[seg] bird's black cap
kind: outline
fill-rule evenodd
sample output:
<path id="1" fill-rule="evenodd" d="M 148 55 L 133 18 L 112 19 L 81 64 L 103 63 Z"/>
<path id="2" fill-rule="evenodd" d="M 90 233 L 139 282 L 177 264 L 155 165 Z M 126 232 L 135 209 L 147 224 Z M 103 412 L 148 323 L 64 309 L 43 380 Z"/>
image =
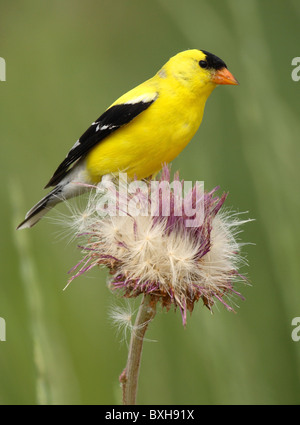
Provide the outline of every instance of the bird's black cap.
<path id="1" fill-rule="evenodd" d="M 227 68 L 227 67 L 223 60 L 222 60 L 218 57 L 215 55 L 204 50 L 201 51 L 206 55 L 206 60 L 208 64 L 208 68 L 210 69 L 219 70 L 225 68 L 223 67 Z"/>

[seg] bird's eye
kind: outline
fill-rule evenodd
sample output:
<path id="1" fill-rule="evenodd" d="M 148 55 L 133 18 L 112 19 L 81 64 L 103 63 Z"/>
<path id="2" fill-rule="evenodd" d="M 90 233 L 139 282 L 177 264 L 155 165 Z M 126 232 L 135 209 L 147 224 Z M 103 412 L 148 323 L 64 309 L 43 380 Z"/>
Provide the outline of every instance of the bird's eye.
<path id="1" fill-rule="evenodd" d="M 201 60 L 199 63 L 199 64 L 201 68 L 205 69 L 209 66 L 208 65 L 207 61 Z"/>

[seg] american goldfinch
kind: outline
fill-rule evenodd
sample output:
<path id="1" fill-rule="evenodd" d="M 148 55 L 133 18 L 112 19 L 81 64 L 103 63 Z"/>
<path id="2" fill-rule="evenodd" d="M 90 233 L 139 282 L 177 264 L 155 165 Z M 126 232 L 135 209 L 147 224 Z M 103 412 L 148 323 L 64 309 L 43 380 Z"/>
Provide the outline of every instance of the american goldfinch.
<path id="1" fill-rule="evenodd" d="M 46 187 L 54 186 L 53 190 L 42 199 L 28 212 L 24 221 L 19 225 L 18 229 L 30 227 L 37 223 L 46 212 L 60 202 L 78 195 L 89 188 L 83 185 L 98 184 L 104 175 L 121 172 L 126 172 L 129 178 L 137 177 L 139 179 L 147 178 L 161 169 L 163 163 L 169 163 L 182 151 L 192 138 L 201 124 L 206 100 L 217 85 L 238 85 L 237 81 L 220 58 L 204 50 L 191 49 L 181 52 L 174 56 L 158 71 L 156 75 L 128 92 L 115 101 L 99 118 L 94 121 L 86 131 L 76 142 L 54 173 Z"/>

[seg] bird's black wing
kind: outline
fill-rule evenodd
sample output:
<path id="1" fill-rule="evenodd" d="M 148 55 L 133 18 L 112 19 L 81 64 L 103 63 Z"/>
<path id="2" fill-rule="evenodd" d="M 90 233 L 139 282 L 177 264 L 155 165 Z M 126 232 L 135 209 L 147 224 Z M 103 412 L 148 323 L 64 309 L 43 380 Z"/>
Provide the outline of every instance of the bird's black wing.
<path id="1" fill-rule="evenodd" d="M 78 140 L 71 149 L 65 159 L 58 167 L 45 188 L 57 185 L 65 176 L 68 172 L 72 164 L 87 153 L 93 147 L 119 128 L 127 124 L 150 106 L 157 98 L 158 94 L 153 94 L 151 97 L 147 96 L 138 98 L 134 101 L 121 104 L 114 105 L 104 112 L 87 130 Z"/>

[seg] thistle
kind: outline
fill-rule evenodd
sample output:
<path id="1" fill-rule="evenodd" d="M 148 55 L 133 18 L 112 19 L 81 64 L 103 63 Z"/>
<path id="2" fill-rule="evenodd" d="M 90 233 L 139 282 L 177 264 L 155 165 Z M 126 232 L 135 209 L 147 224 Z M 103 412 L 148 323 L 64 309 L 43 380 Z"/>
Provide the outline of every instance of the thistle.
<path id="1" fill-rule="evenodd" d="M 133 328 L 127 365 L 120 377 L 123 387 L 123 400 L 126 405 L 135 403 L 137 380 L 142 344 L 147 325 L 154 317 L 158 303 L 168 310 L 172 307 L 180 309 L 183 325 L 187 323 L 187 312 L 193 312 L 195 303 L 201 299 L 204 305 L 211 311 L 217 300 L 229 310 L 233 310 L 231 303 L 232 295 L 243 297 L 235 288 L 237 282 L 246 280 L 239 272 L 239 267 L 247 261 L 240 255 L 241 245 L 237 239 L 241 224 L 250 220 L 240 220 L 237 214 L 231 214 L 222 210 L 227 194 L 216 196 L 217 188 L 205 193 L 196 182 L 183 197 L 181 189 L 184 183 L 176 173 L 171 183 L 169 167 L 164 166 L 159 180 L 142 182 L 131 182 L 134 188 L 128 189 L 127 180 L 121 177 L 118 181 L 104 180 L 92 196 L 85 211 L 76 217 L 76 236 L 81 240 L 80 247 L 83 253 L 83 259 L 71 270 L 72 276 L 69 282 L 96 266 L 106 266 L 110 272 L 109 288 L 127 298 L 144 296 Z"/>

